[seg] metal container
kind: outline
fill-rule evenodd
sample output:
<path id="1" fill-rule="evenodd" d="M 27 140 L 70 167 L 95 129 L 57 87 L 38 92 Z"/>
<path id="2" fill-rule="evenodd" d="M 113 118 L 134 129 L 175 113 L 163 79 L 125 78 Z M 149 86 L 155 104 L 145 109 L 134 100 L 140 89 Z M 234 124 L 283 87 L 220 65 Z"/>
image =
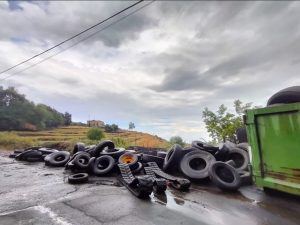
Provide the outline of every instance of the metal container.
<path id="1" fill-rule="evenodd" d="M 291 104 L 285 104 L 246 111 L 245 123 L 247 130 L 248 141 L 250 145 L 250 158 L 252 166 L 253 180 L 258 187 L 269 188 L 274 189 L 293 194 L 300 195 L 300 103 L 295 103 Z"/>

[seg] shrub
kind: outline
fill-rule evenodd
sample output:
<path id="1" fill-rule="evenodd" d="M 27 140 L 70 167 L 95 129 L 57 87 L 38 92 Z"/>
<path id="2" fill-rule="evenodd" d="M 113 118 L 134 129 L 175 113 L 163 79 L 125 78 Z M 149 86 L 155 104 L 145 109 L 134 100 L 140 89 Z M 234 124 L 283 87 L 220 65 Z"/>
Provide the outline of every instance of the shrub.
<path id="1" fill-rule="evenodd" d="M 126 148 L 126 147 L 130 146 L 130 143 L 124 139 L 119 137 L 115 137 L 111 138 L 111 141 L 114 142 L 115 146 L 120 147 Z"/>
<path id="2" fill-rule="evenodd" d="M 88 130 L 87 135 L 88 139 L 93 140 L 100 140 L 105 137 L 103 130 L 102 130 L 98 128 L 92 128 Z"/>
<path id="3" fill-rule="evenodd" d="M 170 143 L 175 144 L 177 144 L 183 147 L 185 146 L 185 144 L 183 140 L 180 136 L 174 136 L 170 138 Z"/>

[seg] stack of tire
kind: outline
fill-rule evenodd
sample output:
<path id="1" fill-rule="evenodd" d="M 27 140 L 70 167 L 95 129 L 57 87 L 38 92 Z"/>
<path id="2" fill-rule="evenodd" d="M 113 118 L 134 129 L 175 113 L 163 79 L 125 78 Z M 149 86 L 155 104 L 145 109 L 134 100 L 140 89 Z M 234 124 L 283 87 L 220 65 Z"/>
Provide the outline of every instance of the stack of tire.
<path id="1" fill-rule="evenodd" d="M 249 159 L 247 142 L 236 145 L 230 142 L 225 142 L 218 147 L 212 146 L 200 141 L 192 141 L 192 147 L 188 148 L 183 148 L 178 145 L 174 145 L 168 152 L 164 160 L 163 169 L 167 172 L 173 173 L 176 172 L 181 172 L 188 178 L 193 181 L 204 181 L 209 179 L 217 186 L 223 190 L 233 191 L 238 189 L 243 184 L 247 184 L 251 183 L 251 177 L 250 172 L 248 172 Z"/>

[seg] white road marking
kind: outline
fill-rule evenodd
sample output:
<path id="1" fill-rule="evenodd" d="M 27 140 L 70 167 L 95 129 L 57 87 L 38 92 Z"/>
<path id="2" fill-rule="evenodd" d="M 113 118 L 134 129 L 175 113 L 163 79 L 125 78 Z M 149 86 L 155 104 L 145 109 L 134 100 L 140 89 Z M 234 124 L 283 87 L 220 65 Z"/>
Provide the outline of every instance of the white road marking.
<path id="1" fill-rule="evenodd" d="M 39 205 L 40 206 L 34 206 L 33 208 L 36 210 L 40 211 L 40 212 L 45 214 L 46 212 L 50 218 L 56 223 L 62 225 L 72 225 L 72 224 L 64 220 L 64 218 L 60 217 L 54 212 L 49 208 Z"/>

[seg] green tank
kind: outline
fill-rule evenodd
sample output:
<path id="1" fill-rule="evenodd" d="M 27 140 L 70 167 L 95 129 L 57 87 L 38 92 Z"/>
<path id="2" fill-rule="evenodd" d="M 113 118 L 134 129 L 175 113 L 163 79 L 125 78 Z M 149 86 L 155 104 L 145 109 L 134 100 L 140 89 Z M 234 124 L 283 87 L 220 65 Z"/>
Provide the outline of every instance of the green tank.
<path id="1" fill-rule="evenodd" d="M 248 110 L 246 112 L 245 122 L 247 131 L 248 140 L 250 147 L 250 157 L 252 168 L 253 180 L 258 187 L 269 188 L 297 195 L 300 195 L 300 103 L 288 104 L 276 105 L 263 108 Z"/>

